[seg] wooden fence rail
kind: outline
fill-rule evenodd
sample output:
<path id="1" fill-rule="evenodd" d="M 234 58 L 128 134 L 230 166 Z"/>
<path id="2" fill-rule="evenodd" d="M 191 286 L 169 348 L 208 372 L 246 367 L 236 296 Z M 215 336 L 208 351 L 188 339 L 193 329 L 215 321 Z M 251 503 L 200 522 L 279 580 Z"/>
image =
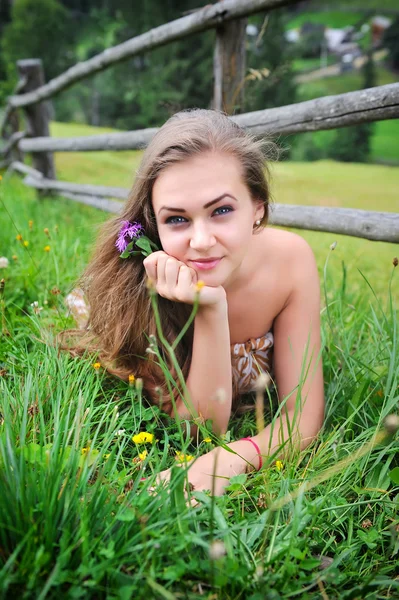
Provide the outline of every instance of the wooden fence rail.
<path id="1" fill-rule="evenodd" d="M 399 118 L 399 82 L 364 90 L 326 97 L 281 107 L 252 112 L 230 117 L 233 121 L 254 134 L 287 134 L 332 129 L 372 121 Z M 156 127 L 128 132 L 103 134 L 70 138 L 40 137 L 20 140 L 18 146 L 22 152 L 88 151 L 109 151 L 139 149 L 146 146 L 158 130 Z"/>

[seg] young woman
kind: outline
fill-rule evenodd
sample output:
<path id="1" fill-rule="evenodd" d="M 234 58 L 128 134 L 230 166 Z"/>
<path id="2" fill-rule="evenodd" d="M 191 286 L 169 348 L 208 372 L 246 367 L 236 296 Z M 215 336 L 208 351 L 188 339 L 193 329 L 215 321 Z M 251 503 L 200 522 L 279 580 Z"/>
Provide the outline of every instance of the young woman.
<path id="1" fill-rule="evenodd" d="M 263 143 L 241 129 L 222 113 L 200 109 L 179 112 L 168 120 L 151 141 L 145 152 L 130 195 L 121 215 L 107 223 L 84 278 L 90 313 L 86 334 L 111 372 L 125 379 L 132 373 L 142 378 L 147 397 L 158 403 L 161 396 L 163 410 L 184 419 L 212 419 L 214 432 L 221 434 L 227 430 L 232 410 L 239 404 L 241 395 L 254 389 L 260 372 L 269 373 L 276 384 L 279 400 L 283 405 L 278 427 L 268 426 L 253 437 L 229 443 L 231 452 L 220 447 L 197 459 L 188 470 L 188 478 L 194 489 L 212 489 L 215 494 L 221 494 L 232 475 L 259 467 L 282 446 L 281 457 L 288 442 L 303 449 L 314 439 L 322 426 L 324 409 L 322 366 L 320 354 L 320 303 L 318 275 L 314 257 L 308 245 L 299 235 L 267 226 L 270 195 Z M 158 305 L 165 337 L 172 344 L 187 320 L 199 289 L 199 305 L 193 324 L 176 348 L 177 359 L 185 377 L 190 398 L 171 397 L 160 368 L 147 352 L 149 334 L 157 334 L 148 292 L 148 278 L 158 294 Z M 120 252 L 138 228 L 161 249 L 145 257 L 133 255 L 126 259 L 120 258 Z M 169 477 L 167 471 L 161 474 L 161 479 Z"/>

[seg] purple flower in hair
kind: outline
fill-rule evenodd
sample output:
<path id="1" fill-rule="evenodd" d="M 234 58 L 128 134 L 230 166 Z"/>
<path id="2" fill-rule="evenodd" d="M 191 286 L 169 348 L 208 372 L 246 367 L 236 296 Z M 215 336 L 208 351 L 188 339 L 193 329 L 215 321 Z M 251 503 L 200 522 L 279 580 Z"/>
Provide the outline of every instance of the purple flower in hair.
<path id="1" fill-rule="evenodd" d="M 131 240 L 139 238 L 144 235 L 144 229 L 142 225 L 137 222 L 131 223 L 128 221 L 123 221 L 122 226 L 119 232 L 118 237 L 115 243 L 116 247 L 120 253 L 124 252 Z"/>

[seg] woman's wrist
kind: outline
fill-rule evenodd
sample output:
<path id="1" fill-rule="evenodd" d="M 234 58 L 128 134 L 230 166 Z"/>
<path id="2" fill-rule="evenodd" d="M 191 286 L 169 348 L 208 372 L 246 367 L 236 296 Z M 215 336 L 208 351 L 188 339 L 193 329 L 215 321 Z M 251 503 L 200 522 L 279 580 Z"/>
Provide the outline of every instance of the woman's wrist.
<path id="1" fill-rule="evenodd" d="M 197 313 L 197 317 L 203 316 L 206 318 L 212 318 L 215 314 L 215 316 L 220 317 L 220 315 L 226 315 L 227 317 L 228 311 L 227 296 L 225 290 L 221 286 L 220 293 L 220 297 L 218 301 L 212 304 L 199 304 Z"/>
<path id="2" fill-rule="evenodd" d="M 256 471 L 260 469 L 262 465 L 262 457 L 259 448 L 256 443 L 255 445 L 250 438 L 244 438 L 228 444 L 228 445 L 236 454 L 242 465 L 242 472 Z"/>

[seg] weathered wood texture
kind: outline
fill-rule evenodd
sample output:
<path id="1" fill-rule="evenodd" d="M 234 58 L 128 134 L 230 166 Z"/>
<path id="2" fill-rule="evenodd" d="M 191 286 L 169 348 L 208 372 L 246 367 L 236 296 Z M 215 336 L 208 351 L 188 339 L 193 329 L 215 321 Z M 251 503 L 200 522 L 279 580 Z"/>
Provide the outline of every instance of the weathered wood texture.
<path id="1" fill-rule="evenodd" d="M 382 241 L 394 243 L 399 243 L 399 213 L 393 213 L 369 211 L 355 209 L 316 207 L 275 204 L 271 211 L 270 222 L 275 225 L 287 227 L 346 235 L 376 241 Z"/>
<path id="2" fill-rule="evenodd" d="M 352 92 L 319 98 L 296 104 L 253 112 L 233 117 L 234 121 L 254 134 L 263 133 L 267 131 L 278 133 L 294 133 L 333 129 L 368 122 L 399 118 L 399 83 L 395 83 Z"/>
<path id="3" fill-rule="evenodd" d="M 364 90 L 326 97 L 286 106 L 229 117 L 248 131 L 258 135 L 272 135 L 324 130 L 380 120 L 399 118 L 399 82 Z M 129 132 L 104 134 L 74 138 L 47 138 L 24 139 L 19 142 L 19 147 L 23 152 L 56 151 L 85 151 L 141 149 L 148 143 L 159 129 L 151 128 Z"/>
<path id="4" fill-rule="evenodd" d="M 26 106 L 25 111 L 27 133 L 30 137 L 43 136 L 50 136 L 49 125 L 50 119 L 48 103 L 41 102 L 32 106 Z M 26 80 L 25 88 L 28 92 L 31 90 L 35 90 L 44 84 L 44 73 L 41 59 L 30 59 L 17 61 L 17 66 L 20 77 Z M 55 178 L 55 169 L 53 155 L 49 152 L 42 151 L 34 154 L 33 159 L 33 166 L 47 177 L 53 179 Z"/>
<path id="5" fill-rule="evenodd" d="M 265 10 L 276 8 L 298 2 L 300 0 L 223 0 L 214 4 L 209 4 L 193 13 L 166 24 L 160 26 L 118 45 L 108 49 L 86 61 L 76 64 L 65 72 L 33 92 L 26 93 L 22 95 L 13 96 L 8 100 L 13 107 L 20 107 L 27 106 L 51 97 L 80 80 L 92 75 L 136 55 L 205 30 L 217 27 L 226 22 Z"/>
<path id="6" fill-rule="evenodd" d="M 239 107 L 243 105 L 244 97 L 244 86 L 241 85 L 245 77 L 246 63 L 246 33 L 247 19 L 243 18 L 226 23 L 216 29 L 216 41 L 215 45 L 213 66 L 214 72 L 214 87 L 213 108 L 224 111 L 228 114 L 234 114 Z"/>
<path id="7" fill-rule="evenodd" d="M 300 206 L 290 205 L 274 204 L 271 208 L 270 222 L 275 225 L 310 230 L 327 232 L 363 238 L 370 240 L 399 243 L 399 213 L 376 212 L 352 209 Z M 103 186 L 95 186 L 48 180 L 43 177 L 37 177 L 34 170 L 13 163 L 12 168 L 28 175 L 24 180 L 26 184 L 37 189 L 56 192 L 61 195 L 79 202 L 93 206 L 109 212 L 117 213 L 121 210 L 123 203 L 108 199 L 112 197 L 122 199 L 127 199 L 129 190 L 124 188 L 110 188 Z"/>

